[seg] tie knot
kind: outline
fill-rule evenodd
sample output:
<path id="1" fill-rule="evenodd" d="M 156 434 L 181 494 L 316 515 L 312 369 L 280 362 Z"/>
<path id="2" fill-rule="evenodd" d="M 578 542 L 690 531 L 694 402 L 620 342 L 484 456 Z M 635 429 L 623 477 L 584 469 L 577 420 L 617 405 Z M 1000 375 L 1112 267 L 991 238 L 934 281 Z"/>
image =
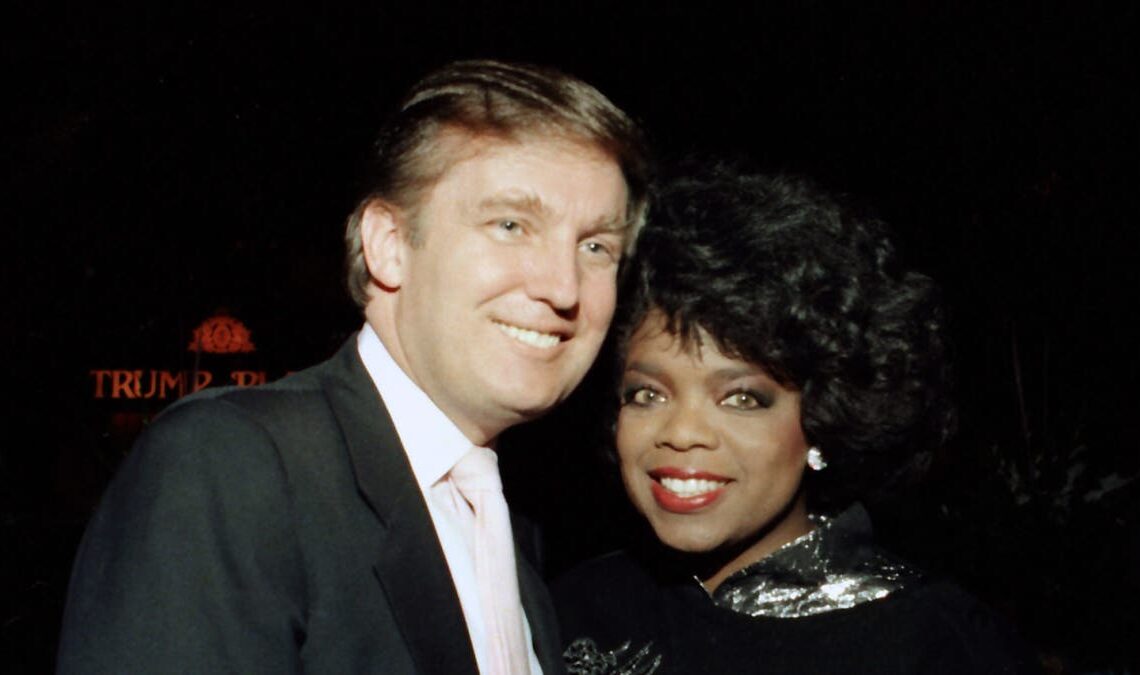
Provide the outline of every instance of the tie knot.
<path id="1" fill-rule="evenodd" d="M 489 449 L 483 447 L 475 446 L 457 462 L 450 472 L 451 479 L 462 494 L 468 495 L 475 491 L 489 491 L 502 492 L 502 485 L 497 464 L 497 455 Z"/>

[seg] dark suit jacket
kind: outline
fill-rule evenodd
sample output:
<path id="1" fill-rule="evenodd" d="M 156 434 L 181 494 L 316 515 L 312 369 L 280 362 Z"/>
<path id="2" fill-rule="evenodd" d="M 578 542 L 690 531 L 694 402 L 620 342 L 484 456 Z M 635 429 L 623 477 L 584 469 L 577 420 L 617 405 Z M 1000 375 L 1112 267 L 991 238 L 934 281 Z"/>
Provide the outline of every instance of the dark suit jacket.
<path id="1" fill-rule="evenodd" d="M 207 390 L 172 406 L 145 431 L 112 482 L 81 543 L 73 571 L 61 635 L 58 670 L 65 673 L 435 673 L 449 675 L 478 672 L 460 606 L 426 507 L 389 417 L 357 353 L 354 337 L 329 361 L 261 388 Z M 559 641 L 547 590 L 531 565 L 519 555 L 520 587 L 537 654 L 547 673 L 562 672 Z"/>

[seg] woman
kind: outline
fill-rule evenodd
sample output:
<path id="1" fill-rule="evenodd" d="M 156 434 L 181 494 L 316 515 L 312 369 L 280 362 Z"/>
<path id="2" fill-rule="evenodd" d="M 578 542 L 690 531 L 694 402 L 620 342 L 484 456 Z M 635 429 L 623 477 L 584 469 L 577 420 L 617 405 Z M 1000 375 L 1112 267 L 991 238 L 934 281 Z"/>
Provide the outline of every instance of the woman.
<path id="1" fill-rule="evenodd" d="M 871 543 L 868 515 L 859 502 L 884 496 L 922 470 L 931 452 L 953 431 L 955 414 L 947 396 L 949 373 L 935 288 L 927 277 L 898 268 L 882 223 L 852 216 L 803 179 L 742 174 L 723 166 L 688 175 L 662 189 L 632 265 L 627 301 L 615 327 L 622 366 L 616 445 L 625 492 L 658 539 L 653 545 L 603 557 L 571 572 L 555 586 L 571 673 L 1005 673 L 1031 670 L 1028 656 L 996 615 L 952 585 L 931 578 Z"/>

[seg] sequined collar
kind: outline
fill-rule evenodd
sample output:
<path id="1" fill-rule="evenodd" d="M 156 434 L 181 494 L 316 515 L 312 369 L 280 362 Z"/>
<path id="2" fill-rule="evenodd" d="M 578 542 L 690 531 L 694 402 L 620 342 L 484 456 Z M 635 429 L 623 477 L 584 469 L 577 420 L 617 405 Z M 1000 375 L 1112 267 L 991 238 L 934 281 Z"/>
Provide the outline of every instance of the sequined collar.
<path id="1" fill-rule="evenodd" d="M 717 606 L 754 617 L 795 618 L 849 608 L 862 603 L 883 598 L 907 585 L 920 576 L 916 570 L 872 544 L 870 517 L 861 505 L 856 504 L 834 518 L 813 517 L 819 525 L 815 530 L 783 546 L 764 559 L 730 576 L 710 596 Z"/>

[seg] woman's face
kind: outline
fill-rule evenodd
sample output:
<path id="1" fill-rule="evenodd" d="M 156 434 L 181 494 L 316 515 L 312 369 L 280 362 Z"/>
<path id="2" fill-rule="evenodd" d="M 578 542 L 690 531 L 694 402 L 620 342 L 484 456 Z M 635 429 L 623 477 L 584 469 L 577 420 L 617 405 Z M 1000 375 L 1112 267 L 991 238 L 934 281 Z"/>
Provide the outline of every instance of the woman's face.
<path id="1" fill-rule="evenodd" d="M 800 488 L 807 446 L 800 424 L 800 394 L 777 383 L 757 365 L 722 354 L 708 334 L 701 332 L 701 345 L 684 350 L 679 339 L 663 330 L 664 318 L 654 310 L 630 339 L 622 381 L 622 403 L 615 436 L 625 487 L 636 508 L 647 518 L 660 541 L 677 550 L 699 553 L 736 549 L 740 553 L 730 560 L 722 577 L 759 559 L 811 529 Z"/>

